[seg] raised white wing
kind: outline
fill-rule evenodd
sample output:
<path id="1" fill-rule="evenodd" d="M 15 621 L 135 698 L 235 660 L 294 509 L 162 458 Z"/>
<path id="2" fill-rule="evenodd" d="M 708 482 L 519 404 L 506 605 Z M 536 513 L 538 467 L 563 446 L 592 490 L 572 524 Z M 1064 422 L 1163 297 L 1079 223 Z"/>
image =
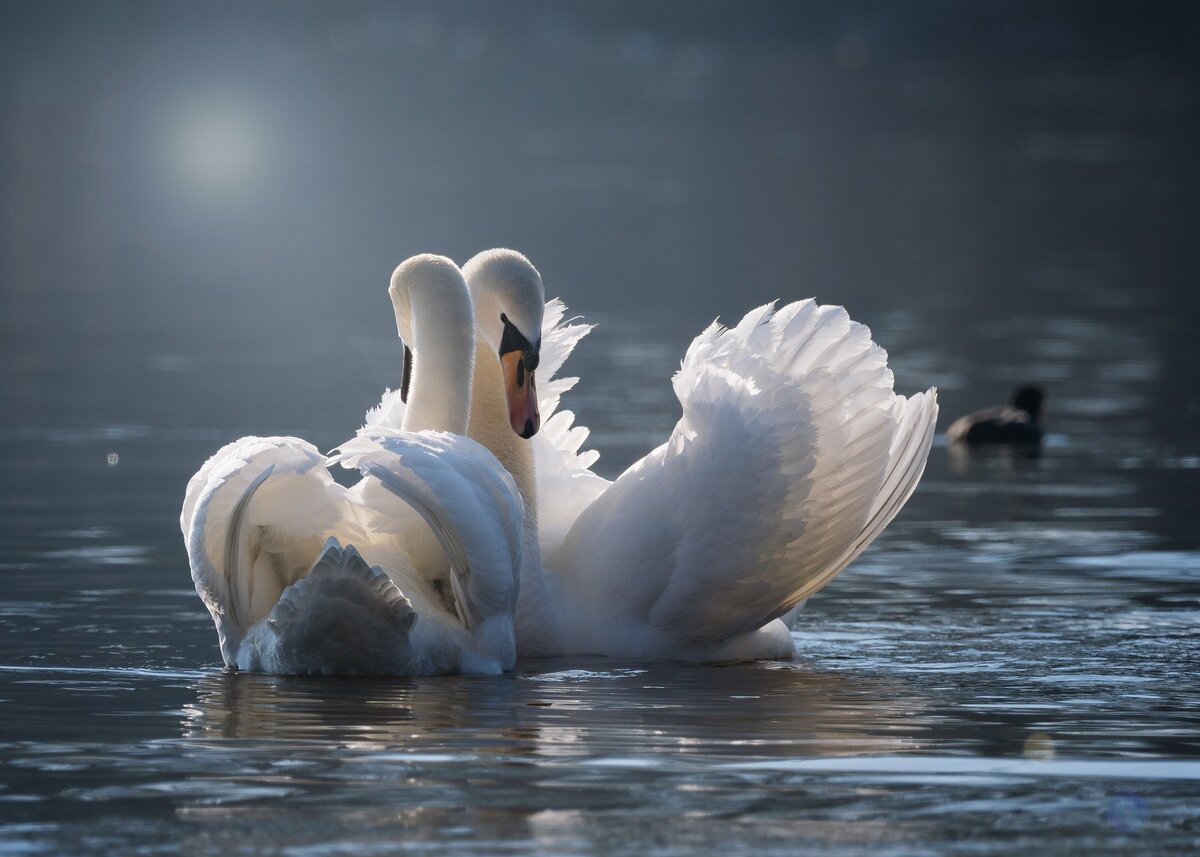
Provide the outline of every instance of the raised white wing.
<path id="1" fill-rule="evenodd" d="M 580 451 L 589 434 L 587 427 L 574 425 L 575 414 L 568 410 L 558 411 L 561 396 L 576 385 L 578 377 L 555 377 L 578 342 L 592 330 L 593 326 L 565 318 L 566 307 L 559 298 L 546 302 L 543 320 L 539 370 L 539 407 L 542 418 L 542 427 L 532 440 L 537 482 L 539 539 L 544 553 L 549 553 L 558 547 L 581 512 L 612 483 L 590 470 L 600 454 L 593 450 Z"/>
<path id="2" fill-rule="evenodd" d="M 937 410 L 934 390 L 907 399 L 895 395 L 885 352 L 871 341 L 869 329 L 850 320 L 842 307 L 820 307 L 810 300 L 774 309 L 772 304 L 752 311 L 732 330 L 715 323 L 692 342 L 673 384 L 684 411 L 668 442 L 631 467 L 579 515 L 562 548 L 556 569 L 563 586 L 599 630 L 610 619 L 619 633 L 628 616 L 640 617 L 651 634 L 657 629 L 695 645 L 710 645 L 756 629 L 781 616 L 828 581 L 873 540 L 906 501 L 920 478 L 930 447 Z"/>
<path id="3" fill-rule="evenodd" d="M 404 433 L 386 429 L 364 430 L 337 450 L 330 460 L 360 471 L 366 477 L 356 488 L 356 504 L 362 512 L 362 525 L 372 538 L 372 549 L 388 553 L 398 546 L 408 552 L 424 586 L 442 599 L 473 637 L 471 650 L 488 654 L 481 661 L 464 660 L 453 668 L 468 672 L 489 672 L 493 662 L 509 670 L 515 661 L 515 641 L 512 624 L 523 556 L 523 502 L 513 479 L 488 450 L 469 438 L 441 432 Z M 427 524 L 446 560 L 438 564 L 437 551 L 426 544 L 424 549 L 410 529 L 396 534 L 394 528 L 410 508 Z M 429 650 L 441 647 L 441 639 L 430 638 L 422 644 Z M 414 634 L 425 635 L 432 630 L 418 621 Z M 436 571 L 446 567 L 446 586 L 441 585 Z"/>
<path id="4" fill-rule="evenodd" d="M 348 536 L 343 508 L 344 489 L 333 481 L 326 468 L 324 456 L 308 442 L 292 437 L 246 437 L 225 446 L 207 461 L 189 483 L 181 518 L 194 584 L 217 626 L 223 658 L 230 665 L 248 630 L 271 612 L 285 589 L 310 572 L 330 535 Z"/>
<path id="5" fill-rule="evenodd" d="M 455 671 L 492 673 L 511 668 L 516 657 L 512 626 L 522 552 L 522 502 L 513 481 L 488 452 L 466 438 L 430 433 L 380 432 L 365 432 L 343 447 L 334 459 L 361 471 L 365 478 L 349 490 L 333 481 L 325 457 L 309 443 L 295 438 L 244 438 L 221 449 L 191 481 L 181 518 L 196 588 L 213 616 L 227 665 L 278 672 L 430 674 Z M 433 551 L 421 550 L 432 539 Z"/>

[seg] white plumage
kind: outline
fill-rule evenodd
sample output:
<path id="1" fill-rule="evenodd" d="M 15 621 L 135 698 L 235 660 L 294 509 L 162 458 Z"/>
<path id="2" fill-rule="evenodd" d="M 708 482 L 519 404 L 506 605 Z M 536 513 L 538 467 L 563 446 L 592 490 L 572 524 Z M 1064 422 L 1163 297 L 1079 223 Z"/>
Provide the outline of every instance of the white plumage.
<path id="1" fill-rule="evenodd" d="M 497 445 L 492 449 L 525 489 L 526 515 L 538 522 L 540 557 L 528 547 L 516 623 L 520 654 L 586 653 L 708 661 L 791 656 L 792 640 L 784 619 L 853 560 L 898 512 L 918 484 L 930 448 L 937 411 L 935 390 L 906 398 L 895 395 L 885 353 L 841 307 L 818 306 L 812 300 L 753 309 L 732 330 L 715 323 L 694 340 L 672 382 L 684 412 L 669 439 L 610 484 L 588 470 L 595 456 L 578 451 L 587 434 L 569 412 L 554 413 L 560 394 L 576 382 L 551 377 L 589 327 L 563 320 L 564 308 L 556 301 L 546 305 L 542 334 L 544 432 L 533 438 L 535 479 L 528 459 Z M 476 302 L 478 337 L 487 339 L 490 319 L 479 317 L 480 295 L 498 275 L 485 267 L 507 251 L 490 251 L 463 267 Z M 503 414 L 480 414 L 475 408 L 469 433 L 489 446 Z M 477 357 L 475 397 L 489 377 Z M 540 295 L 529 293 L 523 301 L 540 303 Z M 536 272 L 524 279 L 541 284 Z"/>
<path id="2" fill-rule="evenodd" d="M 522 557 L 522 501 L 513 479 L 481 445 L 465 437 L 473 346 L 469 296 L 457 266 L 441 257 L 416 257 L 397 268 L 392 287 L 404 290 L 404 310 L 421 318 L 409 327 L 415 361 L 410 413 L 459 433 L 366 428 L 328 460 L 312 445 L 295 437 L 243 438 L 219 450 L 190 481 L 180 517 L 196 589 L 213 616 L 225 664 L 240 669 L 280 673 L 377 674 L 497 673 L 512 668 L 516 657 L 513 621 Z M 359 470 L 363 478 L 350 489 L 335 483 L 327 467 L 333 463 Z"/>

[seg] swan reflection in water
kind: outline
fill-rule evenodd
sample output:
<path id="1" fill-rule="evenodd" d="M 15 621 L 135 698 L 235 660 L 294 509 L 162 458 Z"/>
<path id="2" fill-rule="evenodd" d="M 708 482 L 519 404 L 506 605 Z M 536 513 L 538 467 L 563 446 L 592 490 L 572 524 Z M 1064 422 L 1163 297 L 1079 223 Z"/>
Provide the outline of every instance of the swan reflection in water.
<path id="1" fill-rule="evenodd" d="M 661 753 L 703 756 L 830 756 L 908 752 L 922 748 L 933 721 L 924 716 L 931 704 L 898 681 L 812 671 L 796 663 L 705 667 L 660 663 L 643 666 L 601 659 L 519 663 L 517 676 L 378 680 L 279 677 L 253 674 L 217 673 L 198 681 L 196 705 L 186 707 L 182 726 L 184 738 L 313 741 L 370 750 L 551 757 L 638 756 Z"/>
<path id="2" fill-rule="evenodd" d="M 962 443 L 947 442 L 946 449 L 951 470 L 958 475 L 968 475 L 1000 471 L 1031 471 L 1041 467 L 1044 450 L 1042 444 L 1015 444 L 973 447 Z"/>
<path id="3" fill-rule="evenodd" d="M 908 803 L 910 787 L 831 782 L 828 776 L 755 769 L 754 760 L 920 753 L 934 737 L 937 707 L 901 681 L 810 670 L 796 662 L 710 667 L 576 659 L 519 662 L 516 675 L 382 680 L 308 679 L 246 674 L 213 674 L 198 681 L 196 702 L 184 711 L 182 743 L 205 761 L 215 783 L 198 798 L 184 798 L 174 809 L 210 852 L 214 843 L 240 849 L 261 841 L 264 851 L 311 844 L 315 830 L 330 852 L 391 853 L 399 842 L 412 849 L 479 851 L 481 843 L 519 843 L 522 853 L 630 853 L 630 836 L 649 850 L 652 841 L 713 843 L 733 836 L 785 850 L 810 840 L 865 844 L 919 839 L 919 821 L 874 813 L 880 787 Z"/>

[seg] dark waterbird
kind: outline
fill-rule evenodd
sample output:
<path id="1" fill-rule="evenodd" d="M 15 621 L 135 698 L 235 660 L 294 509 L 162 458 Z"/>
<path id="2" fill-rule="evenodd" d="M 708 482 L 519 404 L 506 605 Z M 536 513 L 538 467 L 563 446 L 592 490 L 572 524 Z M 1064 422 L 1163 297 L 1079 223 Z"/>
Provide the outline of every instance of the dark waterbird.
<path id="1" fill-rule="evenodd" d="M 954 421 L 947 431 L 947 439 L 953 443 L 963 443 L 972 446 L 1030 444 L 1039 444 L 1043 436 L 1041 416 L 1044 393 L 1041 387 L 1034 385 L 1023 385 L 1014 392 L 1010 404 L 988 408 L 968 414 Z"/>

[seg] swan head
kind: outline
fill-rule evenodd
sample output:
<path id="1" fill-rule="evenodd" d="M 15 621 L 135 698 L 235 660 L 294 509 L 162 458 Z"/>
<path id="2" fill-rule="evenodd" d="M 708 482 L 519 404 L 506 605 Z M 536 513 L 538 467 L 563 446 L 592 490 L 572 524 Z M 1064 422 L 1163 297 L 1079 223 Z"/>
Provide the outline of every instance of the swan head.
<path id="1" fill-rule="evenodd" d="M 450 258 L 433 254 L 420 254 L 407 259 L 396 268 L 392 275 L 389 288 L 398 334 L 404 345 L 404 360 L 401 400 L 407 403 L 412 373 L 413 358 L 412 349 L 415 345 L 413 314 L 414 295 L 428 296 L 442 304 L 452 296 L 467 293 L 466 284 L 461 271 Z"/>
<path id="2" fill-rule="evenodd" d="M 544 289 L 540 274 L 524 255 L 512 250 L 494 249 L 480 253 L 467 262 L 463 270 L 472 298 L 478 335 L 496 354 L 501 364 L 511 427 L 521 438 L 530 439 L 541 427 L 535 383 L 535 372 L 538 366 L 544 304 Z"/>

